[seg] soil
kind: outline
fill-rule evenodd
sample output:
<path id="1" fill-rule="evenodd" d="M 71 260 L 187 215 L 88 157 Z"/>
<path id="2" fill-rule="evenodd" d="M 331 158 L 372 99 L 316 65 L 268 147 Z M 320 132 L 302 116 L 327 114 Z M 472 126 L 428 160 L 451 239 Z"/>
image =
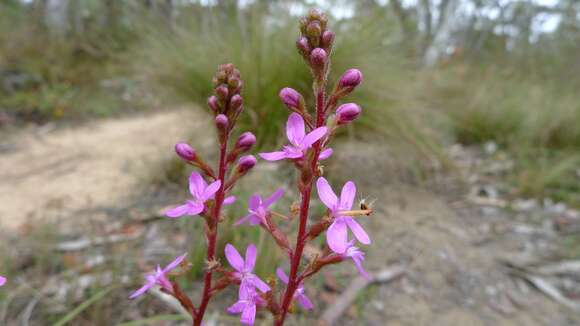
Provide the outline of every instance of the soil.
<path id="1" fill-rule="evenodd" d="M 32 127 L 1 138 L 0 147 L 0 228 L 14 228 L 28 221 L 70 217 L 80 210 L 97 207 L 113 207 L 127 200 L 146 177 L 148 169 L 172 153 L 172 148 L 176 141 L 190 138 L 192 131 L 200 132 L 207 122 L 207 118 L 199 110 L 183 109 L 115 120 L 102 120 L 91 124 L 63 129 L 56 129 L 48 127 Z"/>

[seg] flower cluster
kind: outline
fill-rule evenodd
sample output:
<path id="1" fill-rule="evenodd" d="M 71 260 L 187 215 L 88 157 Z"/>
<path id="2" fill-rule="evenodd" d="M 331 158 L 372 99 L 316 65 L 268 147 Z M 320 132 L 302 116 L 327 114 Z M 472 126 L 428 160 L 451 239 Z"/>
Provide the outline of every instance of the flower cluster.
<path id="1" fill-rule="evenodd" d="M 297 171 L 298 204 L 289 208 L 288 213 L 273 210 L 286 192 L 281 188 L 266 196 L 255 193 L 249 198 L 247 215 L 237 218 L 234 227 L 258 227 L 270 236 L 288 259 L 288 275 L 281 266 L 271 271 L 277 275 L 278 281 L 272 276 L 265 283 L 254 271 L 258 255 L 257 247 L 253 244 L 248 245 L 243 257 L 231 243 L 225 246 L 224 255 L 230 267 L 223 266 L 217 255 L 219 224 L 228 218 L 223 211 L 224 206 L 234 203 L 236 197 L 232 193 L 239 179 L 245 176 L 257 163 L 255 156 L 247 154 L 256 143 L 256 137 L 250 132 L 243 132 L 233 141 L 236 123 L 243 110 L 242 81 L 239 71 L 231 64 L 221 65 L 213 79 L 214 94 L 208 98 L 207 103 L 213 115 L 218 143 L 219 164 L 213 169 L 188 143 L 178 143 L 174 150 L 180 158 L 198 170 L 190 173 L 189 182 L 190 199 L 166 211 L 165 215 L 172 219 L 185 216 L 202 216 L 205 222 L 205 236 L 207 247 L 203 292 L 199 295 L 200 301 L 196 306 L 170 277 L 178 266 L 187 267 L 185 254 L 178 257 L 163 269 L 158 265 L 154 272 L 145 276 L 145 284 L 130 295 L 131 300 L 138 297 L 155 287 L 176 298 L 191 315 L 194 325 L 201 325 L 209 301 L 219 291 L 233 285 L 238 285 L 238 299 L 226 310 L 232 314 L 240 314 L 241 324 L 254 325 L 258 310 L 268 310 L 274 317 L 275 325 L 283 325 L 294 302 L 307 311 L 315 307 L 305 288 L 305 281 L 326 266 L 351 259 L 361 276 L 370 277 L 363 267 L 365 255 L 356 244 L 370 245 L 371 239 L 358 221 L 360 217 L 371 215 L 373 210 L 353 208 L 356 192 L 356 185 L 351 180 L 345 183 L 338 197 L 324 176 L 321 161 L 330 158 L 333 153 L 330 143 L 339 128 L 356 120 L 363 110 L 355 103 L 338 103 L 361 84 L 363 77 L 358 69 L 349 69 L 339 79 L 333 89 L 327 94 L 327 78 L 335 35 L 328 27 L 328 17 L 315 9 L 300 21 L 300 36 L 295 46 L 312 72 L 315 102 L 311 110 L 298 90 L 287 87 L 278 92 L 282 102 L 290 111 L 286 124 L 287 144 L 277 151 L 259 153 L 259 157 L 267 161 L 290 161 Z M 303 264 L 305 245 L 323 234 L 326 236 L 326 245 L 321 254 Z M 323 216 L 314 216 L 310 211 L 313 187 L 317 190 L 318 197 L 327 209 Z M 298 222 L 296 235 L 288 234 L 277 224 Z M 292 245 L 289 236 L 295 237 Z"/>

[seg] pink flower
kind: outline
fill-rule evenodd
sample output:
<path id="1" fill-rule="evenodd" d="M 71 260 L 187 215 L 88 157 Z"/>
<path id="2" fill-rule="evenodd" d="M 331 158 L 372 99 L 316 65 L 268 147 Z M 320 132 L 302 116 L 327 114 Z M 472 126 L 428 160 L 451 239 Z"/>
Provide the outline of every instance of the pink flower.
<path id="1" fill-rule="evenodd" d="M 278 189 L 267 198 L 263 201 L 261 196 L 257 194 L 252 195 L 249 200 L 248 205 L 248 210 L 249 214 L 244 217 L 240 218 L 234 225 L 240 225 L 247 222 L 251 225 L 257 225 L 261 223 L 266 223 L 266 216 L 268 212 L 268 208 L 277 201 L 284 195 L 284 189 Z"/>
<path id="2" fill-rule="evenodd" d="M 203 212 L 205 208 L 204 202 L 214 198 L 215 193 L 219 190 L 222 183 L 218 180 L 208 185 L 200 174 L 193 171 L 189 178 L 189 190 L 194 199 L 195 200 L 187 200 L 184 204 L 168 210 L 164 214 L 171 218 L 180 217 L 186 215 L 197 215 Z M 235 197 L 231 196 L 224 200 L 224 204 L 228 205 L 235 201 Z"/>
<path id="3" fill-rule="evenodd" d="M 295 292 L 293 297 L 297 300 L 304 309 L 309 310 L 313 309 L 313 305 L 310 299 L 304 294 L 305 290 L 302 283 L 300 283 Z M 287 275 L 285 273 L 282 268 L 277 268 L 276 273 L 279 279 L 286 284 L 288 284 L 289 280 Z"/>
<path id="4" fill-rule="evenodd" d="M 0 286 L 6 285 L 4 284 L 8 281 L 7 280 L 5 277 L 1 276 L 0 277 Z"/>
<path id="5" fill-rule="evenodd" d="M 289 117 L 286 126 L 287 137 L 290 143 L 289 145 L 284 146 L 282 151 L 263 153 L 258 154 L 264 159 L 270 161 L 275 161 L 283 159 L 299 159 L 303 157 L 308 149 L 317 141 L 326 135 L 327 131 L 327 127 L 320 127 L 315 129 L 309 133 L 305 135 L 305 127 L 303 118 L 298 113 L 292 113 Z M 325 154 L 327 157 L 331 155 Z"/>
<path id="6" fill-rule="evenodd" d="M 347 257 L 352 259 L 358 271 L 361 276 L 367 279 L 370 279 L 370 275 L 365 271 L 362 265 L 362 264 L 365 259 L 365 254 L 357 247 L 353 246 L 355 240 L 351 240 L 348 244 L 348 246 L 343 256 Z"/>
<path id="7" fill-rule="evenodd" d="M 225 253 L 227 259 L 230 264 L 237 272 L 234 273 L 235 277 L 241 282 L 241 287 L 248 287 L 257 288 L 263 293 L 270 291 L 270 287 L 256 275 L 252 273 L 256 262 L 257 252 L 255 245 L 251 244 L 247 247 L 246 252 L 245 261 L 232 244 L 226 244 Z"/>
<path id="8" fill-rule="evenodd" d="M 325 178 L 321 177 L 317 181 L 317 189 L 320 200 L 330 209 L 334 220 L 327 231 L 327 244 L 333 251 L 340 254 L 345 253 L 348 244 L 347 233 L 347 227 L 351 230 L 356 238 L 363 244 L 370 244 L 371 241 L 368 235 L 360 225 L 351 217 L 341 215 L 341 211 L 346 211 L 351 210 L 356 193 L 356 185 L 350 180 L 343 186 L 339 200 Z"/>
<path id="9" fill-rule="evenodd" d="M 255 321 L 255 317 L 258 306 L 265 306 L 266 304 L 265 300 L 260 297 L 253 287 L 249 287 L 242 285 L 239 290 L 239 297 L 238 301 L 228 308 L 227 311 L 232 314 L 241 314 L 240 323 L 247 325 L 253 325 Z"/>
<path id="10" fill-rule="evenodd" d="M 130 295 L 129 299 L 134 299 L 144 294 L 151 288 L 156 285 L 158 285 L 165 290 L 169 292 L 173 292 L 173 287 L 170 281 L 167 279 L 166 274 L 181 264 L 185 258 L 187 253 L 178 257 L 168 265 L 164 268 L 162 270 L 158 264 L 155 271 L 155 272 L 145 276 L 146 282 L 143 286 L 134 292 Z"/>

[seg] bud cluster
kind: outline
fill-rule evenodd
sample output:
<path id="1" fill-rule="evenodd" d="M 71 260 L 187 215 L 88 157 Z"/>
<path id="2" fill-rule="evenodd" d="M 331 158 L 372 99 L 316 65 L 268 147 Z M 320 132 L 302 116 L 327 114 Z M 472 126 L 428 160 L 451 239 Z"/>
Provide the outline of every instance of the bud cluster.
<path id="1" fill-rule="evenodd" d="M 327 29 L 328 18 L 325 14 L 315 9 L 311 9 L 307 15 L 300 20 L 300 29 L 301 35 L 296 43 L 299 52 L 306 62 L 308 63 L 318 79 L 325 78 L 328 66 L 328 58 L 330 55 L 334 41 L 335 35 L 333 32 Z"/>
<path id="2" fill-rule="evenodd" d="M 232 63 L 220 65 L 217 72 L 212 80 L 214 88 L 214 95 L 210 96 L 208 100 L 208 105 L 216 117 L 216 125 L 220 128 L 227 128 L 228 120 L 235 120 L 243 109 L 243 100 L 240 93 L 243 86 L 243 82 L 240 77 L 240 72 Z M 217 119 L 220 115 L 224 115 L 218 121 Z"/>

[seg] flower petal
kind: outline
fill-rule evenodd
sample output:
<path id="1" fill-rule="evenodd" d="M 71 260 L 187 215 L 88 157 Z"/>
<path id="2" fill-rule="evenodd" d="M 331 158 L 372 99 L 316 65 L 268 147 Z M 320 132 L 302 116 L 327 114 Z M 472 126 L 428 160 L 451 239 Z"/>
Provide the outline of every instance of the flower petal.
<path id="1" fill-rule="evenodd" d="M 326 135 L 327 131 L 327 127 L 320 127 L 315 129 L 311 132 L 306 135 L 302 141 L 303 148 L 307 148 Z"/>
<path id="2" fill-rule="evenodd" d="M 242 301 L 239 301 L 227 308 L 228 313 L 233 314 L 237 314 L 241 313 L 244 309 L 246 305 L 246 302 Z"/>
<path id="3" fill-rule="evenodd" d="M 140 288 L 132 293 L 129 297 L 129 299 L 134 299 L 146 293 L 154 284 L 148 282 Z"/>
<path id="4" fill-rule="evenodd" d="M 319 154 L 319 160 L 324 160 L 330 157 L 333 153 L 333 149 L 332 148 L 328 148 L 324 150 Z"/>
<path id="5" fill-rule="evenodd" d="M 225 198 L 223 202 L 223 205 L 230 205 L 234 203 L 235 203 L 236 199 L 236 196 L 229 196 Z"/>
<path id="6" fill-rule="evenodd" d="M 225 254 L 228 261 L 233 268 L 240 272 L 242 272 L 244 267 L 244 261 L 234 246 L 230 244 L 227 244 L 225 248 Z"/>
<path id="7" fill-rule="evenodd" d="M 6 285 L 4 284 L 8 281 L 7 280 L 5 277 L 1 276 L 0 277 L 0 286 Z"/>
<path id="8" fill-rule="evenodd" d="M 347 245 L 347 227 L 343 220 L 335 220 L 330 226 L 327 231 L 327 243 L 331 250 L 337 253 L 341 254 L 345 252 Z"/>
<path id="9" fill-rule="evenodd" d="M 362 263 L 364 259 L 362 256 L 353 256 L 352 259 L 359 273 L 359 275 L 368 280 L 372 279 L 371 278 L 367 271 L 363 268 Z"/>
<path id="10" fill-rule="evenodd" d="M 245 260 L 244 269 L 247 272 L 251 272 L 254 268 L 257 256 L 257 249 L 255 245 L 253 244 L 249 244 L 246 250 L 245 256 Z"/>
<path id="11" fill-rule="evenodd" d="M 256 309 L 256 305 L 252 303 L 248 303 L 245 307 L 242 312 L 240 321 L 242 324 L 249 325 L 253 325 L 255 321 Z"/>
<path id="12" fill-rule="evenodd" d="M 177 257 L 163 269 L 163 273 L 166 273 L 172 270 L 181 264 L 184 260 L 187 255 L 187 253 L 185 253 L 182 255 Z"/>
<path id="13" fill-rule="evenodd" d="M 181 205 L 171 209 L 166 210 L 164 213 L 165 216 L 172 218 L 180 217 L 189 214 L 190 206 L 187 202 L 186 204 Z"/>
<path id="14" fill-rule="evenodd" d="M 328 182 L 324 177 L 319 177 L 316 184 L 318 194 L 320 199 L 329 209 L 333 210 L 337 207 L 338 203 L 338 199 L 336 195 L 333 191 Z"/>
<path id="15" fill-rule="evenodd" d="M 248 203 L 249 210 L 256 211 L 262 203 L 262 201 L 261 196 L 257 194 L 254 194 L 249 198 Z"/>
<path id="16" fill-rule="evenodd" d="M 254 275 L 250 278 L 249 282 L 250 282 L 259 290 L 264 293 L 265 293 L 271 290 L 269 285 L 260 279 L 258 276 Z"/>
<path id="17" fill-rule="evenodd" d="M 280 188 L 273 193 L 266 199 L 264 200 L 263 205 L 263 206 L 268 207 L 281 198 L 284 194 L 284 189 Z"/>
<path id="18" fill-rule="evenodd" d="M 287 137 L 290 142 L 295 145 L 301 144 L 305 135 L 305 127 L 303 118 L 297 113 L 291 113 L 287 121 L 286 128 Z"/>
<path id="19" fill-rule="evenodd" d="M 289 280 L 288 276 L 287 276 L 282 268 L 278 267 L 276 270 L 276 274 L 280 280 L 286 284 L 288 284 Z"/>
<path id="20" fill-rule="evenodd" d="M 348 217 L 344 218 L 346 223 L 357 239 L 359 241 L 362 243 L 367 245 L 371 243 L 371 242 L 370 238 L 366 232 L 359 223 L 352 218 Z"/>
<path id="21" fill-rule="evenodd" d="M 249 214 L 237 220 L 234 224 L 234 226 L 238 226 L 245 223 L 249 223 L 250 225 L 254 225 L 259 224 L 260 220 L 255 214 Z"/>
<path id="22" fill-rule="evenodd" d="M 196 172 L 192 172 L 189 178 L 189 189 L 191 194 L 194 198 L 199 199 L 202 195 L 204 191 L 207 186 L 207 184 L 203 178 L 200 174 Z"/>
<path id="23" fill-rule="evenodd" d="M 340 210 L 350 210 L 352 207 L 355 198 L 356 192 L 356 188 L 355 184 L 351 181 L 347 181 L 349 182 L 346 182 L 341 191 L 339 207 Z"/>
<path id="24" fill-rule="evenodd" d="M 297 295 L 296 299 L 304 309 L 309 310 L 313 309 L 313 304 L 309 298 L 305 295 L 303 294 L 299 294 L 301 295 Z"/>
<path id="25" fill-rule="evenodd" d="M 204 201 L 204 202 L 214 197 L 214 194 L 219 190 L 221 186 L 221 181 L 219 180 L 217 180 L 213 182 L 206 188 L 205 189 L 200 200 Z"/>
<path id="26" fill-rule="evenodd" d="M 276 161 L 281 160 L 287 158 L 287 156 L 285 152 L 281 151 L 277 151 L 275 152 L 271 152 L 261 153 L 257 154 L 263 159 L 269 161 Z"/>

